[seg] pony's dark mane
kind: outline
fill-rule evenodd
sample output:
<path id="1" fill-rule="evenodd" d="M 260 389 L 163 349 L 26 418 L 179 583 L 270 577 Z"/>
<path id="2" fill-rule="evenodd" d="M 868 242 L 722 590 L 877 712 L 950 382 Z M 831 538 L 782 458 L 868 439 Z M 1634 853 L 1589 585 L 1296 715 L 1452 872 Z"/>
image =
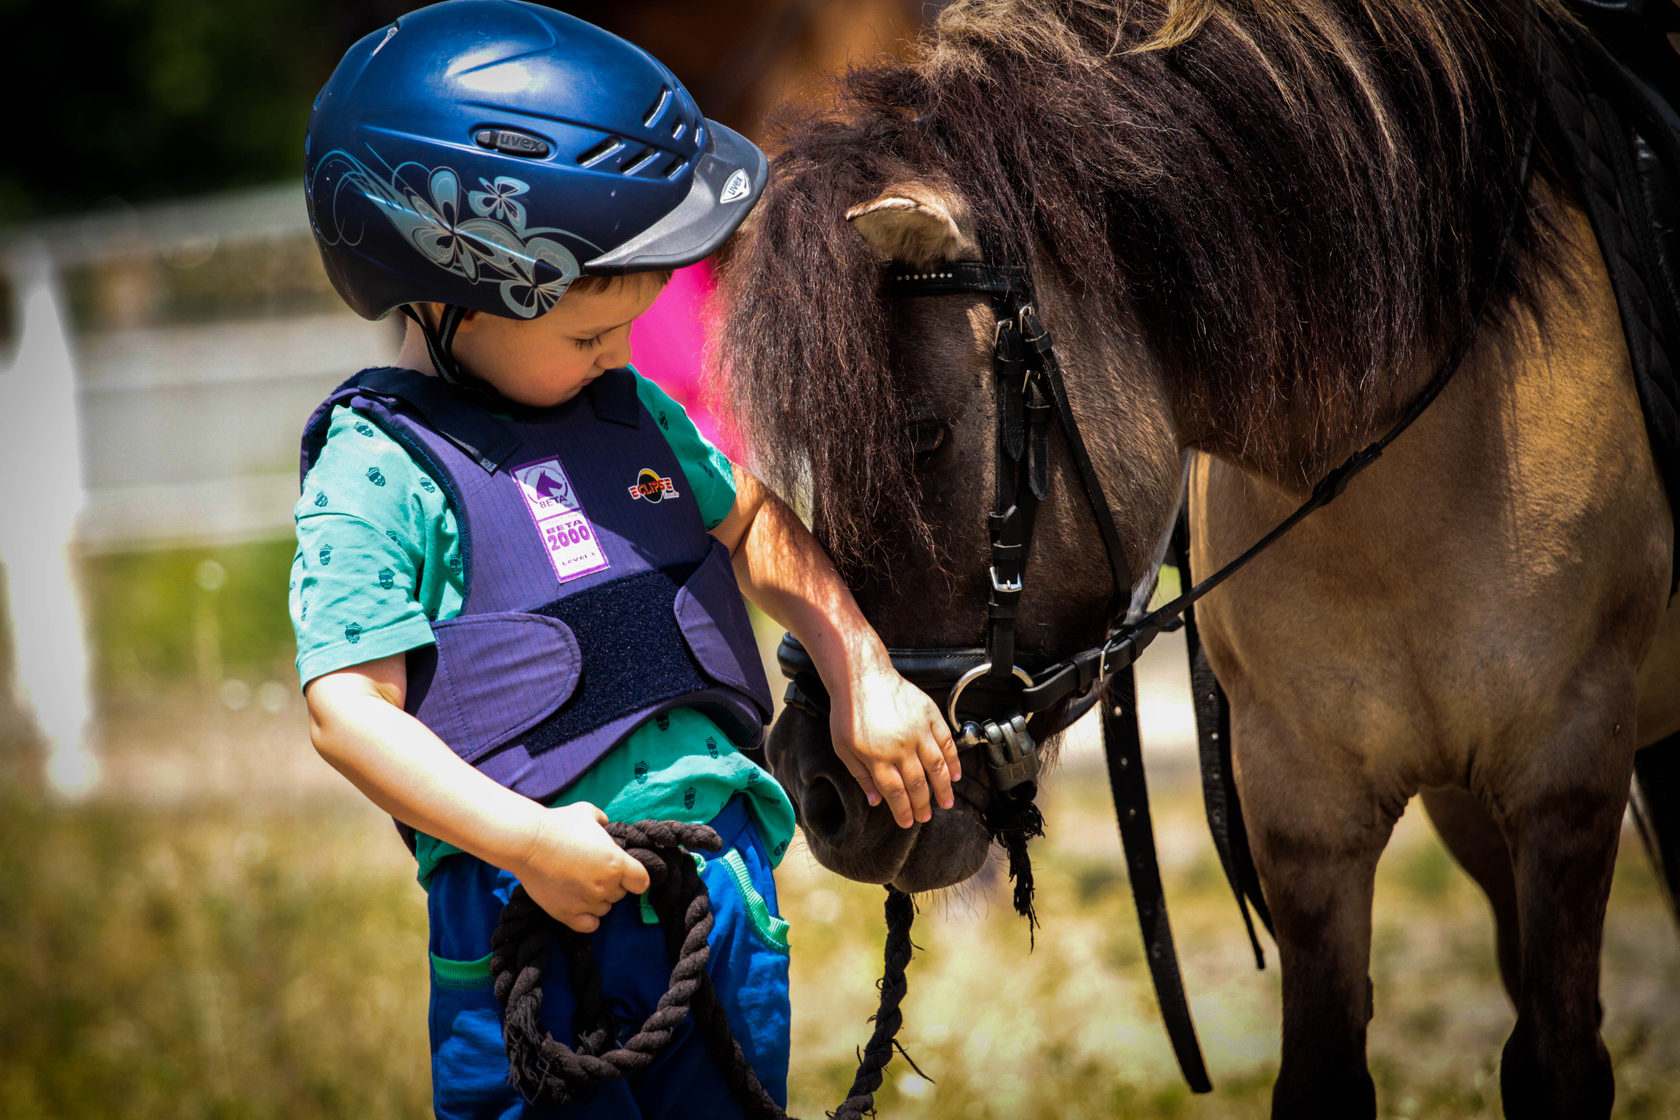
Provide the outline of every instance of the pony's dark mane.
<path id="1" fill-rule="evenodd" d="M 776 485 L 821 495 L 821 536 L 843 561 L 864 558 L 882 525 L 921 528 L 906 432 L 906 395 L 888 367 L 889 311 L 878 295 L 879 264 L 842 215 L 896 181 L 927 180 L 963 198 L 989 258 L 1055 270 L 1089 315 L 1134 314 L 1184 403 L 1251 446 L 1267 438 L 1281 409 L 1314 417 L 1322 440 L 1368 421 L 1392 394 L 1395 374 L 1449 344 L 1491 290 L 1495 308 L 1524 293 L 1547 261 L 1541 205 L 1519 178 L 1537 80 L 1538 23 L 1564 17 L 1553 0 L 1118 0 L 956 0 L 909 61 L 884 61 L 845 76 L 837 110 L 792 121 L 749 235 L 727 263 L 722 357 L 735 407 L 761 471 Z M 1552 167 L 1542 139 L 1533 160 L 1541 177 Z"/>

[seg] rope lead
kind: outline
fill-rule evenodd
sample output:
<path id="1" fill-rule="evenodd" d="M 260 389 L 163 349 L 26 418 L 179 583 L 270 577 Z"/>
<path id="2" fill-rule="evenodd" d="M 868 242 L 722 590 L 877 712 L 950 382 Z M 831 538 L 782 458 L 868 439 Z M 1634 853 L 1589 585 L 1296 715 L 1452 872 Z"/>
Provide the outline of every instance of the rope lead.
<path id="1" fill-rule="evenodd" d="M 712 917 L 707 890 L 688 850 L 719 851 L 723 843 L 709 826 L 667 821 L 606 824 L 609 835 L 650 871 L 649 900 L 665 931 L 672 964 L 669 986 L 654 1010 L 625 1043 L 617 1045 L 621 1025 L 603 998 L 601 973 L 589 949 L 589 937 L 555 921 L 529 898 L 522 885 L 515 890 L 491 939 L 494 992 L 504 1011 L 504 1033 L 513 1085 L 532 1104 L 560 1105 L 604 1080 L 619 1078 L 646 1068 L 690 1012 L 737 1098 L 755 1120 L 791 1120 L 762 1087 L 732 1032 L 707 970 Z M 888 887 L 885 908 L 887 929 L 880 1005 L 846 1100 L 829 1116 L 834 1120 L 855 1120 L 874 1113 L 874 1097 L 897 1045 L 895 1037 L 902 1023 L 901 1003 L 907 991 L 905 970 L 914 950 L 909 937 L 915 906 L 909 895 Z M 574 1046 L 559 1043 L 540 1023 L 543 966 L 550 943 L 558 944 L 570 968 L 577 1006 L 573 1022 Z"/>

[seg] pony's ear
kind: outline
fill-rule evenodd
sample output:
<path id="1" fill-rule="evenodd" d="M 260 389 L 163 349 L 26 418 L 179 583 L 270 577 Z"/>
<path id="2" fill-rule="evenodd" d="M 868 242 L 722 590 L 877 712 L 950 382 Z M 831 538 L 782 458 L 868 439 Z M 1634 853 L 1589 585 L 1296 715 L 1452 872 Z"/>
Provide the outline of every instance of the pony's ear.
<path id="1" fill-rule="evenodd" d="M 965 208 L 959 199 L 924 183 L 905 183 L 889 186 L 877 199 L 849 208 L 844 216 L 883 260 L 900 261 L 913 267 L 927 267 L 958 259 L 978 259 L 981 255 Z"/>

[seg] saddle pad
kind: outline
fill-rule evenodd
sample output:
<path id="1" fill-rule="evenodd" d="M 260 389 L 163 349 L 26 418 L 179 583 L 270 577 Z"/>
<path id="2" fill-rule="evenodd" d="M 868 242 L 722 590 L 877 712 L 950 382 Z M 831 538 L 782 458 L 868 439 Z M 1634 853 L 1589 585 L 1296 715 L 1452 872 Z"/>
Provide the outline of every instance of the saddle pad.
<path id="1" fill-rule="evenodd" d="M 1547 93 L 1552 119 L 1560 127 L 1573 160 L 1569 169 L 1600 246 L 1616 297 L 1652 450 L 1674 514 L 1677 559 L 1680 555 L 1680 119 L 1662 95 L 1619 61 L 1585 30 L 1564 28 L 1565 66 L 1554 69 Z M 1680 587 L 1680 564 L 1675 563 L 1670 594 Z"/>

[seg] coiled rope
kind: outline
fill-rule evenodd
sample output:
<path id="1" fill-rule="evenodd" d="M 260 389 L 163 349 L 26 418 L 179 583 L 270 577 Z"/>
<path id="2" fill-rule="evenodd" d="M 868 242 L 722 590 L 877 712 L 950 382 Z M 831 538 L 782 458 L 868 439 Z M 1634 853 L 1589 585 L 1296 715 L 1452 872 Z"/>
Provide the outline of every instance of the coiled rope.
<path id="1" fill-rule="evenodd" d="M 669 987 L 652 1012 L 625 1043 L 617 1045 L 621 1026 L 603 998 L 601 973 L 589 950 L 589 938 L 554 920 L 517 887 L 492 938 L 491 968 L 496 996 L 504 1010 L 504 1030 L 513 1085 L 532 1104 L 559 1105 L 603 1080 L 623 1077 L 648 1067 L 686 1015 L 692 1014 L 730 1086 L 753 1120 L 789 1120 L 758 1080 L 731 1030 L 707 971 L 712 916 L 707 891 L 689 850 L 720 851 L 722 840 L 709 826 L 669 821 L 606 824 L 607 833 L 650 872 L 648 898 L 663 927 L 672 964 Z M 895 1038 L 902 1023 L 900 1005 L 908 989 L 904 971 L 914 950 L 909 937 L 915 909 L 910 896 L 889 887 L 885 908 L 887 930 L 880 1004 L 871 1036 L 859 1056 L 859 1069 L 845 1101 L 831 1116 L 836 1120 L 854 1120 L 873 1113 L 873 1098 L 895 1049 L 903 1053 Z M 560 1042 L 540 1024 L 542 968 L 551 942 L 558 944 L 570 968 L 576 999 L 572 1047 Z"/>

